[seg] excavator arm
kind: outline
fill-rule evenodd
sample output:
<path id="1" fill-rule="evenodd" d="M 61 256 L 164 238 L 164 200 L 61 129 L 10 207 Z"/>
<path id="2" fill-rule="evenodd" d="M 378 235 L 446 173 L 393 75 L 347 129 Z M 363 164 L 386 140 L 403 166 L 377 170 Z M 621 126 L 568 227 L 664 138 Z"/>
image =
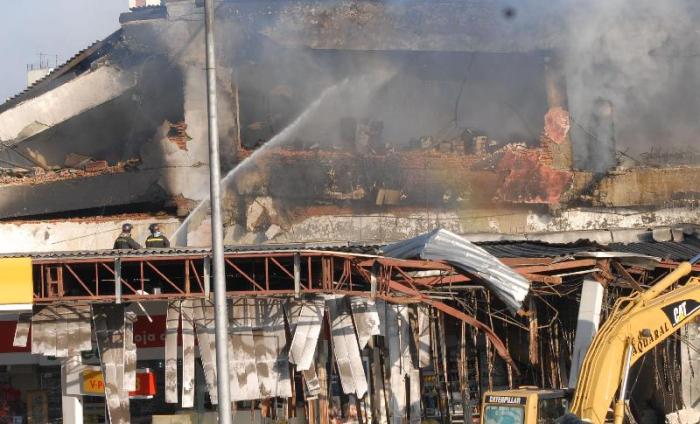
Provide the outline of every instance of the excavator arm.
<path id="1" fill-rule="evenodd" d="M 664 293 L 671 285 L 691 272 L 693 263 L 700 261 L 700 254 L 688 262 L 684 262 L 675 270 L 648 290 L 623 299 L 619 299 L 612 313 L 594 339 L 585 357 L 571 408 L 571 412 L 581 419 L 594 423 L 604 423 L 609 408 L 619 387 L 622 385 L 621 393 L 615 407 L 615 423 L 622 423 L 622 409 L 624 402 L 627 372 L 644 354 L 676 332 L 682 325 L 700 315 L 700 279 L 691 277 L 685 285 Z"/>

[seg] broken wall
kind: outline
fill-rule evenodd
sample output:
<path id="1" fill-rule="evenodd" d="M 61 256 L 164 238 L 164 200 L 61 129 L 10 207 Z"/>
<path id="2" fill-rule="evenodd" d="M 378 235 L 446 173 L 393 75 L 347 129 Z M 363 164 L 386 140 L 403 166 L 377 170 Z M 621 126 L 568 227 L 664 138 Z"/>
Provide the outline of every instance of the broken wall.
<path id="1" fill-rule="evenodd" d="M 123 25 L 125 40 L 131 50 L 138 54 L 148 55 L 155 51 L 166 56 L 170 67 L 175 68 L 182 79 L 181 86 L 175 86 L 174 90 L 182 90 L 182 122 L 186 128 L 182 138 L 173 140 L 161 126 L 165 121 L 153 127 L 153 133 L 150 140 L 142 146 L 141 153 L 145 163 L 164 169 L 158 183 L 174 197 L 192 201 L 202 200 L 208 192 L 208 144 L 206 86 L 204 59 L 203 9 L 195 6 L 194 2 L 169 2 L 166 18 L 128 22 Z M 223 166 L 228 167 L 233 160 L 238 143 L 236 89 L 231 76 L 233 72 L 222 57 L 226 57 L 222 48 L 223 43 L 218 43 L 219 56 L 218 81 L 218 109 L 221 157 Z"/>

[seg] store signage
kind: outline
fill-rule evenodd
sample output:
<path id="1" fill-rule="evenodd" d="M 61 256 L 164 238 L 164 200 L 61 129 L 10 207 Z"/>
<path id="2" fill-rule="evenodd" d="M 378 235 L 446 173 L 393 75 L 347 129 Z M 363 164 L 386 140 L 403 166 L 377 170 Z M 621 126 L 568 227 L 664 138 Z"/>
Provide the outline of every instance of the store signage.
<path id="1" fill-rule="evenodd" d="M 144 399 L 149 399 L 154 397 L 156 393 L 156 386 L 155 373 L 147 368 L 137 370 L 136 375 L 136 390 L 129 393 L 129 398 Z M 105 387 L 103 375 L 100 370 L 90 369 L 82 371 L 82 388 L 81 393 L 85 395 L 94 396 L 104 396 L 104 391 Z"/>
<path id="2" fill-rule="evenodd" d="M 510 396 L 506 396 L 488 395 L 485 403 L 503 404 L 514 405 L 525 405 L 528 397 Z"/>

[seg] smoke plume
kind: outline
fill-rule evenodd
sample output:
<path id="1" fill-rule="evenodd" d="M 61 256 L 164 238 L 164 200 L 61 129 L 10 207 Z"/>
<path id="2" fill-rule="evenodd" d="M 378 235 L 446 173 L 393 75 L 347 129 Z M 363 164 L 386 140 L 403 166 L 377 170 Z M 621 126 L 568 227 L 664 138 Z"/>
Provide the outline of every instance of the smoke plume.
<path id="1" fill-rule="evenodd" d="M 698 7 L 685 0 L 598 0 L 584 2 L 572 1 L 566 24 L 567 38 L 562 50 L 565 61 L 569 107 L 572 115 L 572 136 L 577 163 L 580 167 L 603 170 L 614 163 L 609 153 L 615 148 L 636 155 L 654 149 L 673 149 L 695 144 L 700 125 L 697 118 L 700 113 L 698 66 L 698 30 L 693 24 Z"/>

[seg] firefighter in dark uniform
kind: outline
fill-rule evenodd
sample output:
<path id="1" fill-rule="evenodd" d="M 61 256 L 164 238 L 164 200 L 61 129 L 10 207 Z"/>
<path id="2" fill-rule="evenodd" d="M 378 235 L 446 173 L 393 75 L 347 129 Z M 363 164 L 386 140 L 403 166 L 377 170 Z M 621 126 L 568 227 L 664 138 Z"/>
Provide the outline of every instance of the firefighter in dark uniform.
<path id="1" fill-rule="evenodd" d="M 154 223 L 149 226 L 149 230 L 151 233 L 145 242 L 146 248 L 163 248 L 170 247 L 170 243 L 168 239 L 160 232 L 158 224 Z"/>
<path id="2" fill-rule="evenodd" d="M 141 247 L 131 236 L 132 225 L 128 223 L 124 223 L 122 227 L 122 232 L 117 238 L 114 243 L 113 249 L 140 249 Z"/>

